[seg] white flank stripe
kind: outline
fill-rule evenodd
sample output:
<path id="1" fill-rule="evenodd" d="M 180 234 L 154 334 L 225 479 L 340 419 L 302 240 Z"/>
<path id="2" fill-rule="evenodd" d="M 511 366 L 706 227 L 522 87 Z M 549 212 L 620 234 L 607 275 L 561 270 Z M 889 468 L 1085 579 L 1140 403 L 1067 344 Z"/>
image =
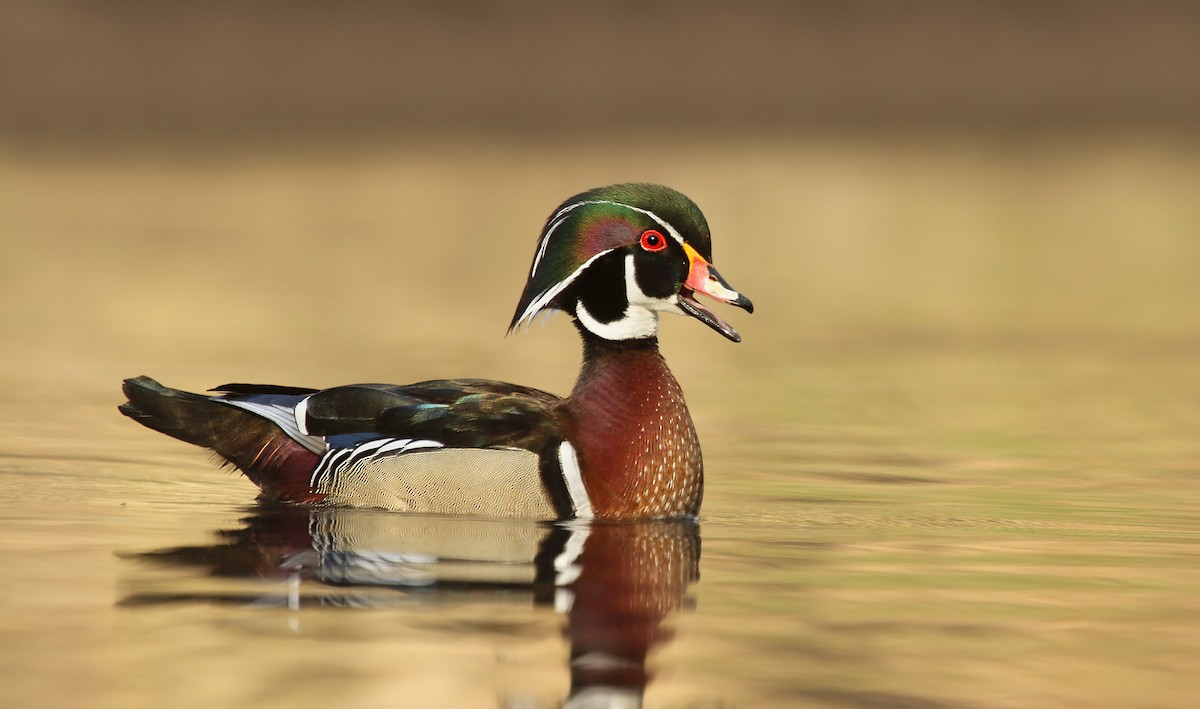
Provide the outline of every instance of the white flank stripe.
<path id="1" fill-rule="evenodd" d="M 294 407 L 289 404 L 275 403 L 284 397 L 268 396 L 258 397 L 259 401 L 238 400 L 219 398 L 215 400 L 249 411 L 276 424 L 291 438 L 314 453 L 323 453 L 328 449 L 325 440 L 321 437 L 308 435 L 301 430 L 296 419 Z"/>
<path id="2" fill-rule="evenodd" d="M 403 451 L 405 447 L 412 443 L 412 439 L 394 439 L 394 440 L 380 447 L 378 453 L 381 454 L 393 451 Z"/>
<path id="3" fill-rule="evenodd" d="M 590 519 L 594 517 L 592 506 L 586 488 L 582 479 L 581 471 L 574 448 L 567 441 L 563 441 L 559 448 L 559 456 L 560 467 L 570 495 L 576 518 L 581 519 Z"/>
<path id="4" fill-rule="evenodd" d="M 317 490 L 322 485 L 328 482 L 331 471 L 344 460 L 350 457 L 352 453 L 352 449 L 337 449 L 329 452 L 321 459 L 310 477 L 310 489 Z"/>
<path id="5" fill-rule="evenodd" d="M 310 480 L 310 486 L 314 489 L 322 489 L 330 484 L 334 476 L 343 471 L 374 459 L 391 455 L 400 455 L 414 450 L 443 447 L 442 443 L 430 440 L 399 439 L 393 438 L 372 439 L 351 448 L 342 448 L 331 451 L 322 458 L 314 470 Z"/>
<path id="6" fill-rule="evenodd" d="M 353 456 L 358 456 L 363 454 L 383 447 L 397 440 L 390 438 L 382 438 L 380 439 L 374 439 L 360 444 L 354 447 L 353 452 Z"/>

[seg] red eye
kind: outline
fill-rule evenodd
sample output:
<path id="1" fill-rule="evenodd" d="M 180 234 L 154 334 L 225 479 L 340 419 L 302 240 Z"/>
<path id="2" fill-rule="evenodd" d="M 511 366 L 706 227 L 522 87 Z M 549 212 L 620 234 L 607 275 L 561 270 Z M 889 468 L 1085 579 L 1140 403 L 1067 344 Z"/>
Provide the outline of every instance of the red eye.
<path id="1" fill-rule="evenodd" d="M 653 230 L 647 230 L 641 234 L 640 244 L 644 250 L 651 252 L 655 252 L 660 251 L 666 247 L 667 243 L 665 238 L 660 232 Z"/>

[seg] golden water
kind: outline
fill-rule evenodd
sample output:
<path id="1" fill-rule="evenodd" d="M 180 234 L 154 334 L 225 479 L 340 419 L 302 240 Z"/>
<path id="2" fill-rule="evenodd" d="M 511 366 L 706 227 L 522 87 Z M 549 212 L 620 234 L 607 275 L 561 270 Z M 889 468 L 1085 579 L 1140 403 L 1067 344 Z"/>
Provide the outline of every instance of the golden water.
<path id="1" fill-rule="evenodd" d="M 0 161 L 0 556 L 1 560 L 0 697 L 6 706 L 557 706 L 571 692 L 571 657 L 604 647 L 603 627 L 650 655 L 615 675 L 643 679 L 647 706 L 957 707 L 1192 706 L 1200 692 L 1200 207 L 1200 152 L 1155 144 L 998 147 L 848 144 L 796 145 L 547 147 L 470 145 L 331 155 L 104 158 Z M 254 508 L 251 484 L 212 465 L 201 452 L 138 427 L 116 414 L 120 378 L 144 373 L 193 391 L 233 380 L 308 385 L 479 375 L 568 392 L 579 360 L 575 337 L 563 319 L 504 338 L 541 221 L 558 201 L 585 187 L 632 179 L 663 181 L 692 195 L 709 216 L 720 271 L 757 304 L 756 314 L 728 313 L 745 340 L 736 346 L 690 320 L 664 320 L 664 352 L 687 393 L 705 449 L 709 485 L 698 530 L 669 525 L 592 530 L 570 611 L 533 558 L 553 529 L 468 521 L 432 522 L 362 513 L 310 520 Z M 467 565 L 447 570 L 393 557 L 411 545 L 429 554 L 448 547 Z M 373 579 L 330 561 L 376 554 Z M 605 683 L 585 663 L 576 663 L 577 685 Z"/>

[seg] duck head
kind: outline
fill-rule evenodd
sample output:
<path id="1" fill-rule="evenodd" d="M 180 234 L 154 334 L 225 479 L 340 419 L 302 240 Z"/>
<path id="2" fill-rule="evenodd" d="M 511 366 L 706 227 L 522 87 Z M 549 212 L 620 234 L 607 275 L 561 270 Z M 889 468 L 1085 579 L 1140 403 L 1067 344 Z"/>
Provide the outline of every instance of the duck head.
<path id="1" fill-rule="evenodd" d="M 541 311 L 560 310 L 571 314 L 586 331 L 608 340 L 628 340 L 655 337 L 658 329 L 658 313 L 665 312 L 692 316 L 736 343 L 741 338 L 729 324 L 695 299 L 698 294 L 754 312 L 752 302 L 728 285 L 712 265 L 710 230 L 703 215 L 689 197 L 662 185 L 633 183 L 597 188 L 568 199 L 546 220 L 526 284 L 509 331 L 529 322 Z"/>

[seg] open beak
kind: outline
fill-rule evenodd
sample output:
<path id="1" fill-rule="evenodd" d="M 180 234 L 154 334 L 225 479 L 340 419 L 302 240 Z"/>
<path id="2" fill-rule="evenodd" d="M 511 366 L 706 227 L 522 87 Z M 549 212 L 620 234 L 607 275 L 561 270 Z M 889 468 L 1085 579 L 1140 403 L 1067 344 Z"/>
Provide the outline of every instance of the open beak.
<path id="1" fill-rule="evenodd" d="M 689 244 L 683 244 L 690 261 L 690 272 L 678 297 L 678 305 L 686 313 L 699 320 L 734 342 L 740 342 L 741 337 L 730 325 L 695 299 L 695 294 L 701 293 L 715 300 L 745 309 L 748 313 L 753 313 L 753 304 L 749 299 L 732 289 L 722 276 L 697 252 Z"/>

